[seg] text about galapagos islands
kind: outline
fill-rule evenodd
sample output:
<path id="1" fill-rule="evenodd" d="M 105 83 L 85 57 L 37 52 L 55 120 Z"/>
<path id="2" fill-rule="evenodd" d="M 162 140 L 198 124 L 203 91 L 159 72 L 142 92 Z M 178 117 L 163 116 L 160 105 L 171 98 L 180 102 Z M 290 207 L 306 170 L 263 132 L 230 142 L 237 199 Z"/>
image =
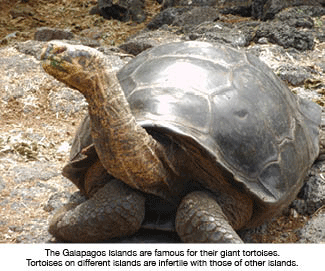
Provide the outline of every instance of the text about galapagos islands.
<path id="1" fill-rule="evenodd" d="M 238 248 L 232 247 L 225 249 L 218 249 L 218 246 L 198 247 L 189 248 L 188 246 L 184 248 L 174 247 L 171 244 L 168 249 L 165 247 L 163 248 L 148 246 L 145 244 L 138 246 L 130 246 L 129 249 L 115 249 L 110 246 L 109 249 L 101 246 L 97 249 L 85 249 L 65 248 L 61 246 L 57 249 L 55 247 L 47 248 L 43 248 L 35 256 L 25 258 L 25 266 L 30 270 L 62 270 L 100 270 L 143 270 L 147 268 L 153 268 L 156 270 L 186 270 L 190 269 L 195 270 L 264 270 L 304 270 L 299 268 L 299 258 L 287 253 L 283 253 L 282 249 L 253 249 L 239 246 Z"/>

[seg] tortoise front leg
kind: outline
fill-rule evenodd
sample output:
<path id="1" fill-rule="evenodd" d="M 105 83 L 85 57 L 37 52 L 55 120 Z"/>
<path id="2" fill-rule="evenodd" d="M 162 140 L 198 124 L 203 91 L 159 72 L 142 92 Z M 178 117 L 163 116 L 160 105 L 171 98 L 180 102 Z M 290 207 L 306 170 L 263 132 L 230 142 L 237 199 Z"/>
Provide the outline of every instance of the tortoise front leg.
<path id="1" fill-rule="evenodd" d="M 132 189 L 123 183 L 114 179 L 98 190 L 90 199 L 68 204 L 59 210 L 54 216 L 50 222 L 49 228 L 49 232 L 59 240 L 74 242 L 94 242 L 112 239 L 111 238 L 131 235 L 138 231 L 144 218 L 145 208 L 145 198 L 141 193 Z"/>
<path id="2" fill-rule="evenodd" d="M 196 191 L 187 195 L 182 201 L 178 208 L 176 216 L 176 230 L 183 242 L 218 243 L 243 243 L 243 242 L 234 229 L 241 226 L 250 217 L 252 205 L 248 202 L 244 202 L 243 205 L 246 210 L 246 215 L 239 214 L 240 217 L 235 217 L 237 213 L 230 210 L 226 210 L 227 216 L 220 206 L 222 206 L 226 209 L 234 209 L 229 206 L 236 202 L 236 199 L 227 197 L 221 197 L 219 200 L 210 193 L 201 191 Z M 244 211 L 245 213 L 245 210 L 239 210 L 239 212 Z"/>

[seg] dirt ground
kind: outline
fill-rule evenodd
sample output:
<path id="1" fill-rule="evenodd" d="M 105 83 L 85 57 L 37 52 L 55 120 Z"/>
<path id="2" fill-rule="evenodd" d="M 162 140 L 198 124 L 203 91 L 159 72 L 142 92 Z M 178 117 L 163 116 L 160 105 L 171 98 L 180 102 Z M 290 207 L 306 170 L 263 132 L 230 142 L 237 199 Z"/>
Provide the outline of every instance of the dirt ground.
<path id="1" fill-rule="evenodd" d="M 100 37 L 104 45 L 117 45 L 122 43 L 127 37 L 143 28 L 160 7 L 154 0 L 146 0 L 147 21 L 141 24 L 130 22 L 123 23 L 116 20 L 106 20 L 98 15 L 89 15 L 90 8 L 95 5 L 97 1 L 74 0 L 30 0 L 25 2 L 16 0 L 0 0 L 0 46 L 8 46 L 12 42 L 23 41 L 32 39 L 36 28 L 44 26 L 69 29 L 74 33 L 80 35 L 87 35 L 85 30 L 92 28 L 99 28 L 105 35 Z M 24 105 L 16 100 L 10 100 L 6 103 L 0 103 L 0 126 L 2 134 L 8 134 L 18 130 L 22 130 L 26 127 L 35 134 L 42 134 L 46 139 L 43 145 L 39 144 L 35 148 L 23 146 L 18 146 L 13 153 L 6 154 L 6 158 L 15 162 L 9 167 L 4 164 L 0 165 L 2 176 L 7 185 L 0 195 L 10 201 L 16 201 L 20 198 L 10 199 L 11 189 L 23 185 L 30 189 L 36 186 L 37 181 L 31 181 L 27 184 L 16 184 L 11 178 L 10 173 L 15 166 L 22 165 L 33 160 L 33 152 L 38 152 L 38 160 L 47 161 L 55 164 L 56 170 L 60 170 L 67 160 L 69 149 L 59 154 L 54 146 L 63 146 L 67 142 L 71 141 L 77 126 L 85 111 L 66 116 L 59 115 L 48 109 L 49 104 L 48 97 L 50 89 L 45 89 L 43 96 L 39 98 L 37 107 L 33 109 L 32 113 L 25 114 Z M 43 208 L 32 208 L 28 206 L 20 214 L 15 210 L 6 210 L 4 216 L 7 224 L 0 224 L 0 243 L 21 242 L 18 237 L 21 227 L 29 225 L 29 221 L 40 219 L 47 220 L 48 214 Z M 295 230 L 306 222 L 306 218 L 298 215 L 290 214 L 277 218 L 268 226 L 269 235 L 257 238 L 256 242 L 293 242 L 297 240 Z M 57 181 L 62 181 L 61 176 L 51 178 L 48 184 L 55 187 Z M 40 194 L 39 202 L 47 202 L 48 194 Z M 13 32 L 17 37 L 13 40 L 4 38 Z M 74 186 L 67 184 L 66 189 L 70 192 L 75 190 Z M 8 232 L 8 225 L 16 225 L 14 226 Z M 25 153 L 22 157 L 21 152 L 29 152 Z"/>
<path id="2" fill-rule="evenodd" d="M 74 34 L 83 35 L 84 30 L 98 28 L 105 34 L 99 38 L 103 40 L 103 45 L 120 45 L 129 36 L 142 29 L 159 10 L 161 6 L 154 0 L 146 0 L 146 5 L 145 10 L 147 14 L 147 18 L 145 22 L 139 24 L 132 22 L 121 22 L 117 20 L 106 20 L 98 15 L 89 15 L 90 9 L 96 5 L 97 1 L 76 0 L 29 0 L 25 1 L 17 0 L 0 0 L 1 9 L 0 10 L 0 40 L 10 34 L 16 32 L 18 37 L 14 40 L 28 40 L 33 38 L 35 30 L 39 27 L 55 27 L 63 29 L 70 29 Z M 2 46 L 7 44 L 3 42 Z"/>

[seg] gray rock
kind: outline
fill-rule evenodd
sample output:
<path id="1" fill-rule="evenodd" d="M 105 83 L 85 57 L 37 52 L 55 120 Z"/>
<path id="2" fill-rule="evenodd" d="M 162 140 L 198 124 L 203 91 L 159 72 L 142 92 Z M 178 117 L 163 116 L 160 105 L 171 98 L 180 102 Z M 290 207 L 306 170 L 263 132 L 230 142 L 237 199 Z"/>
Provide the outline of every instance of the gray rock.
<path id="1" fill-rule="evenodd" d="M 15 49 L 24 54 L 33 56 L 34 57 L 39 60 L 40 60 L 40 57 L 42 49 L 45 43 L 45 42 L 33 40 L 29 40 L 24 42 L 19 42 L 14 45 Z"/>
<path id="2" fill-rule="evenodd" d="M 43 209 L 48 212 L 56 211 L 69 201 L 71 194 L 65 191 L 61 192 L 57 192 L 51 195 L 47 202 L 44 205 Z"/>
<path id="3" fill-rule="evenodd" d="M 283 64 L 276 70 L 276 74 L 278 74 L 280 78 L 293 86 L 299 86 L 304 84 L 305 80 L 309 78 L 313 78 L 313 72 L 316 73 L 316 71 L 311 71 L 311 68 L 305 67 L 295 66 L 284 64 Z"/>
<path id="4" fill-rule="evenodd" d="M 25 166 L 18 166 L 13 168 L 13 171 L 15 175 L 14 182 L 19 183 L 24 182 L 36 179 L 43 180 L 48 180 L 52 178 L 61 174 L 61 172 L 56 169 L 52 164 L 44 162 L 35 162 Z"/>
<path id="5" fill-rule="evenodd" d="M 272 55 L 278 56 L 287 54 L 287 50 L 282 47 L 278 45 L 274 45 L 270 46 L 267 46 L 267 49 L 271 54 Z M 250 47 L 246 50 L 257 57 L 261 57 L 265 51 L 264 45 L 256 44 Z M 294 57 L 293 55 L 292 57 Z"/>
<path id="6" fill-rule="evenodd" d="M 191 40 L 196 40 L 205 41 L 226 43 L 231 45 L 235 47 L 243 47 L 249 45 L 253 38 L 252 35 L 251 28 L 247 27 L 244 31 L 242 28 L 227 23 L 219 22 L 209 22 L 207 23 L 203 23 L 192 29 L 190 34 L 189 32 L 187 37 Z"/>
<path id="7" fill-rule="evenodd" d="M 311 219 L 307 222 L 303 228 L 298 231 L 298 234 L 300 238 L 299 242 L 302 243 L 324 243 L 325 241 L 325 226 L 324 228 L 325 222 L 325 208 L 323 207 L 316 212 Z"/>
<path id="8" fill-rule="evenodd" d="M 34 39 L 38 41 L 42 41 L 59 40 L 70 40 L 74 38 L 74 34 L 69 30 L 65 30 L 54 28 L 44 27 L 40 27 L 42 28 L 38 28 L 36 32 L 35 31 Z"/>
<path id="9" fill-rule="evenodd" d="M 132 56 L 124 53 L 122 49 L 121 51 L 121 48 L 113 47 L 100 47 L 96 49 L 106 55 L 106 56 L 105 60 L 108 66 L 109 63 L 109 65 L 113 71 L 117 71 L 122 67 L 129 61 L 131 60 Z"/>

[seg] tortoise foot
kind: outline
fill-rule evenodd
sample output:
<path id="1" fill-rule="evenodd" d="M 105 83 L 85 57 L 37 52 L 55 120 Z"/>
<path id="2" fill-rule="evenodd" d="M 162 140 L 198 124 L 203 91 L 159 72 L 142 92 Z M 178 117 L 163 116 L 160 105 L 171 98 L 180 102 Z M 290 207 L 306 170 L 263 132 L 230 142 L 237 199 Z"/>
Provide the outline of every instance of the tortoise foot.
<path id="1" fill-rule="evenodd" d="M 176 216 L 176 229 L 182 241 L 195 243 L 197 242 L 226 243 L 243 243 L 243 242 L 229 223 L 221 208 L 214 198 L 208 193 L 197 191 L 187 195 L 182 201 L 178 209 Z"/>
<path id="2" fill-rule="evenodd" d="M 112 180 L 102 188 L 95 193 L 92 198 L 76 203 L 69 203 L 60 210 L 54 216 L 50 222 L 49 232 L 59 240 L 74 242 L 96 242 L 133 234 L 138 231 L 144 218 L 145 208 L 145 198 L 138 192 L 133 190 L 118 180 Z"/>

